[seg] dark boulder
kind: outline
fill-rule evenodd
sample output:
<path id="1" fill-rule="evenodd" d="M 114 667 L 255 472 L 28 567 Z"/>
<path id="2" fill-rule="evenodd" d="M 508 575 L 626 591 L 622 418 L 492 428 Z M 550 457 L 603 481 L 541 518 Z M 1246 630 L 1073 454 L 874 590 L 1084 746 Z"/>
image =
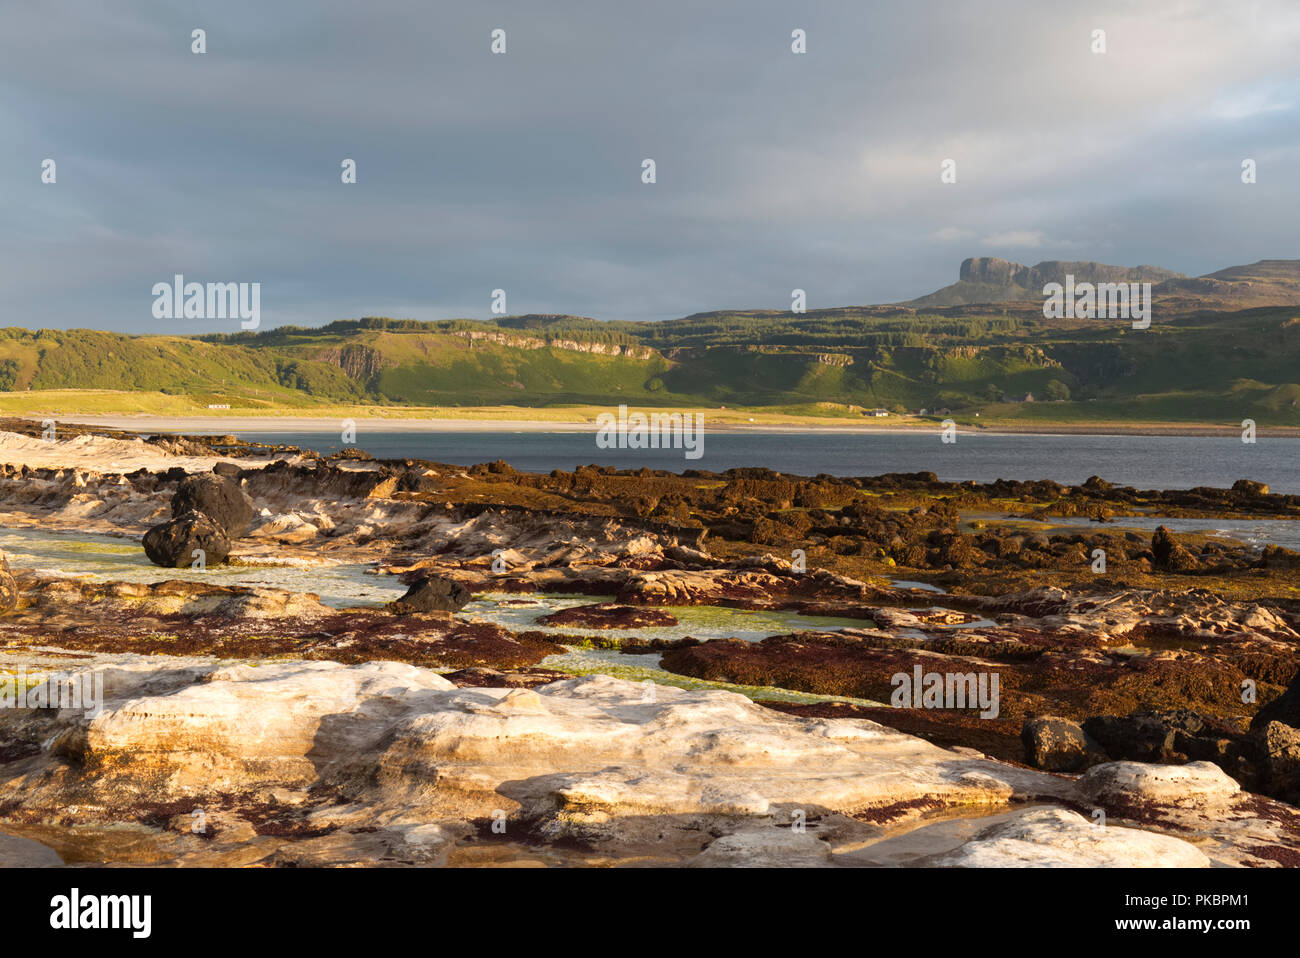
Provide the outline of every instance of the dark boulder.
<path id="1" fill-rule="evenodd" d="M 468 589 L 451 579 L 439 576 L 430 576 L 415 582 L 401 598 L 388 604 L 387 608 L 391 612 L 401 614 L 416 612 L 457 612 L 472 600 L 472 595 Z"/>
<path id="2" fill-rule="evenodd" d="M 215 464 L 212 468 L 213 473 L 223 477 L 237 479 L 240 475 L 243 469 L 236 463 L 224 461 Z"/>
<path id="3" fill-rule="evenodd" d="M 231 539 L 236 539 L 246 534 L 254 516 L 254 508 L 251 500 L 237 481 L 225 476 L 210 473 L 188 476 L 182 480 L 172 501 L 172 517 L 179 517 L 188 512 L 199 512 L 211 519 Z"/>
<path id="4" fill-rule="evenodd" d="M 1021 735 L 1027 764 L 1049 771 L 1060 772 L 1081 771 L 1092 765 L 1110 760 L 1106 754 L 1078 723 L 1065 718 L 1050 716 L 1040 716 L 1025 720 Z"/>
<path id="5" fill-rule="evenodd" d="M 1169 763 L 1181 763 L 1187 761 L 1186 756 L 1176 756 L 1175 738 L 1178 731 L 1194 733 L 1200 729 L 1194 722 L 1186 723 L 1190 727 L 1180 728 L 1156 715 L 1148 713 L 1138 713 L 1128 716 L 1096 716 L 1086 719 L 1082 724 L 1083 729 L 1111 756 L 1117 760 Z"/>
<path id="6" fill-rule="evenodd" d="M 1210 761 L 1246 784 L 1253 781 L 1253 772 L 1250 768 L 1249 749 L 1241 729 L 1232 723 L 1208 717 L 1189 709 L 1176 709 L 1165 711 L 1140 711 L 1127 716 L 1094 716 L 1083 721 L 1083 727 L 1114 760 L 1153 762 L 1164 764 L 1184 764 L 1190 761 Z"/>
<path id="7" fill-rule="evenodd" d="M 204 563 L 208 567 L 223 562 L 230 552 L 230 541 L 224 530 L 207 515 L 191 511 L 153 527 L 144 535 L 143 544 L 148 558 L 157 565 L 175 568 L 191 566 L 196 560 L 195 550 L 201 550 Z"/>

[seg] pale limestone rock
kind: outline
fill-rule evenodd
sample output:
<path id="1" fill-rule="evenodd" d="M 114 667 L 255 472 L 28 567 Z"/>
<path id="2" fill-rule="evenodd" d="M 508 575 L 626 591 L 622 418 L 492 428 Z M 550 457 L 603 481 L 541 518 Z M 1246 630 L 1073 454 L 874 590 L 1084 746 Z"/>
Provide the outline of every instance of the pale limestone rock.
<path id="1" fill-rule="evenodd" d="M 1012 794 L 1063 793 L 1068 781 L 957 754 L 865 721 L 800 719 L 767 710 L 734 693 L 658 688 L 655 702 L 645 703 L 642 684 L 597 676 L 562 681 L 536 689 L 458 689 L 428 670 L 392 663 L 276 662 L 233 666 L 152 681 L 158 695 L 119 676 L 106 683 L 107 708 L 93 719 L 61 712 L 57 752 L 83 767 L 81 784 L 109 803 L 125 780 L 115 776 L 116 762 L 131 759 L 130 779 L 160 790 L 157 800 L 212 791 L 302 786 L 342 775 L 368 781 L 375 772 L 396 788 L 425 787 L 432 776 L 444 798 L 459 789 L 464 810 L 477 815 L 511 797 L 524 819 L 564 821 L 590 813 L 711 816 L 766 815 L 773 804 L 851 810 L 929 798 L 960 804 L 1000 803 Z M 383 805 L 382 789 L 367 799 Z"/>
<path id="2" fill-rule="evenodd" d="M 1224 805 L 1235 793 L 1203 765 L 1174 768 L 1114 762 L 1081 782 L 946 749 L 865 720 L 797 718 L 766 709 L 733 692 L 658 687 L 648 703 L 641 684 L 596 675 L 535 688 L 458 688 L 431 671 L 403 664 L 278 661 L 235 665 L 138 657 L 104 668 L 105 708 L 98 716 L 70 710 L 0 716 L 0 723 L 40 721 L 41 754 L 0 767 L 0 788 L 29 812 L 58 820 L 75 807 L 78 822 L 113 827 L 138 820 L 141 803 L 195 802 L 210 809 L 217 836 L 204 841 L 188 834 L 183 813 L 163 835 L 146 829 L 122 856 L 209 864 L 439 862 L 486 821 L 503 821 L 509 843 L 566 847 L 576 841 L 615 859 L 707 864 L 856 864 L 835 850 L 859 848 L 931 808 L 971 817 L 1019 800 L 1132 801 L 1170 811 L 1188 835 L 1204 836 L 1216 862 L 1241 863 L 1279 827 Z M 1102 831 L 1076 814 L 1053 810 L 981 834 L 951 853 L 954 864 L 1204 864 L 1207 856 L 1182 842 L 1113 823 Z M 307 827 L 287 837 L 254 833 L 235 811 L 248 802 L 301 818 Z M 789 827 L 796 821 L 811 823 L 805 833 Z"/>
<path id="3" fill-rule="evenodd" d="M 1150 764 L 1135 762 L 1115 762 L 1094 766 L 1084 774 L 1079 783 L 1080 792 L 1092 801 L 1146 803 L 1170 807 L 1205 807 L 1228 803 L 1241 792 L 1240 785 L 1213 763 L 1201 761 L 1179 766 Z"/>
<path id="4" fill-rule="evenodd" d="M 310 542 L 318 536 L 320 528 L 296 512 L 291 512 L 272 516 L 247 534 L 247 538 L 259 538 L 294 543 Z"/>
<path id="5" fill-rule="evenodd" d="M 957 867 L 1209 867 L 1210 859 L 1193 845 L 1178 838 L 1132 828 L 1097 824 L 1072 811 L 1058 808 L 1029 810 L 985 829 L 953 851 L 921 860 L 915 864 L 928 866 Z"/>
<path id="6" fill-rule="evenodd" d="M 688 867 L 826 867 L 832 865 L 832 848 L 809 832 L 797 832 L 789 828 L 767 828 L 742 831 L 721 837 L 712 842 L 703 852 L 688 863 Z"/>
<path id="7" fill-rule="evenodd" d="M 132 797 L 116 793 L 132 782 L 158 789 L 157 801 L 284 785 L 300 787 L 314 782 L 324 766 L 346 760 L 386 729 L 383 719 L 406 707 L 402 701 L 432 690 L 444 691 L 455 687 L 434 672 L 398 663 L 375 662 L 349 667 L 330 662 L 297 662 L 231 666 L 210 670 L 196 682 L 163 693 L 115 699 L 123 689 L 105 681 L 106 709 L 94 718 L 63 709 L 58 718 L 67 725 L 51 742 L 51 751 L 89 769 L 84 783 L 103 802 Z M 94 772 L 99 765 L 109 769 L 101 776 Z"/>

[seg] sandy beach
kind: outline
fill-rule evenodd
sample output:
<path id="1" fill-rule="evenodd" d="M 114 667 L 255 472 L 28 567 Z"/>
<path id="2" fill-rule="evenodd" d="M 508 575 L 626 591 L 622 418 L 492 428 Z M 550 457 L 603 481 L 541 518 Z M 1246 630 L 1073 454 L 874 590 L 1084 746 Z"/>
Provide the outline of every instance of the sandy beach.
<path id="1" fill-rule="evenodd" d="M 207 471 L 211 469 L 215 457 L 174 455 L 142 439 L 128 440 L 88 435 L 83 435 L 56 441 L 9 432 L 0 432 L 0 464 L 35 468 L 78 469 L 100 473 L 126 473 L 141 469 L 157 470 L 178 467 L 191 471 Z M 272 459 L 247 457 L 241 460 L 241 466 L 254 469 L 262 467 Z"/>
<path id="2" fill-rule="evenodd" d="M 345 420 L 331 417 L 224 417 L 206 416 L 184 417 L 118 416 L 62 416 L 58 421 L 111 429 L 153 433 L 217 434 L 262 432 L 267 433 L 318 432 L 323 433 L 340 433 Z M 349 419 L 359 431 L 380 429 L 387 432 L 486 431 L 586 432 L 596 427 L 593 421 L 543 421 L 480 419 L 428 419 L 372 417 Z"/>

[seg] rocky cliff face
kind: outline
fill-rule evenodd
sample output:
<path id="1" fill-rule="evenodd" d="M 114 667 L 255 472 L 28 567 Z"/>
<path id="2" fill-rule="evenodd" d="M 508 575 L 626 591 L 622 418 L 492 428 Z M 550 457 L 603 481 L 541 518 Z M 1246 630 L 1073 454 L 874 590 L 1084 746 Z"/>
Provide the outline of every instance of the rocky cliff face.
<path id="1" fill-rule="evenodd" d="M 959 273 L 959 281 L 966 282 L 1026 286 L 1029 282 L 1030 268 L 1021 264 L 994 257 L 972 257 L 962 261 Z"/>
<path id="2" fill-rule="evenodd" d="M 1067 275 L 1073 275 L 1076 283 L 1133 282 L 1146 282 L 1159 283 L 1167 280 L 1181 278 L 1183 274 L 1152 266 L 1125 267 L 1108 265 L 1092 261 L 1043 261 L 1032 267 L 995 257 L 971 257 L 961 263 L 959 281 L 987 284 L 1020 286 L 1039 296 L 1043 284 L 1054 282 L 1064 284 Z"/>
<path id="3" fill-rule="evenodd" d="M 312 358 L 337 366 L 351 378 L 365 381 L 387 366 L 395 365 L 392 361 L 387 359 L 377 350 L 360 344 L 350 343 L 341 347 L 326 349 Z"/>
<path id="4" fill-rule="evenodd" d="M 512 335 L 507 333 L 489 332 L 471 330 L 451 334 L 468 339 L 472 342 L 484 341 L 516 348 L 532 350 L 546 348 L 553 348 L 584 353 L 614 356 L 625 356 L 638 359 L 650 359 L 654 354 L 654 350 L 648 347 L 620 344 L 589 342 L 560 338 L 546 338 Z"/>
<path id="5" fill-rule="evenodd" d="M 549 348 L 600 355 L 619 356 L 644 360 L 654 356 L 654 349 L 641 346 L 581 341 L 573 339 L 522 335 L 504 332 L 470 330 L 472 331 L 454 331 L 450 335 L 468 339 L 471 343 L 488 342 L 517 349 L 534 350 Z M 336 366 L 354 380 L 366 382 L 384 369 L 399 364 L 379 350 L 359 343 L 349 343 L 342 346 L 323 349 L 313 354 L 312 359 Z"/>
<path id="6" fill-rule="evenodd" d="M 1068 274 L 1073 276 L 1076 283 L 1091 283 L 1150 282 L 1155 286 L 1154 293 L 1159 294 L 1163 284 L 1173 285 L 1187 280 L 1182 274 L 1152 266 L 1125 267 L 1108 265 L 1091 261 L 1044 261 L 1031 266 L 995 257 L 972 257 L 962 261 L 957 282 L 906 304 L 923 308 L 989 303 L 1041 301 L 1044 284 L 1055 282 L 1064 285 Z"/>
<path id="7" fill-rule="evenodd" d="M 1054 282 L 1064 284 L 1068 274 L 1078 283 L 1151 282 L 1153 296 L 1160 302 L 1162 315 L 1182 315 L 1199 310 L 1230 310 L 1300 304 L 1300 260 L 1265 260 L 1249 265 L 1232 267 L 1200 277 L 1191 277 L 1155 266 L 1122 267 L 1090 261 L 1046 261 L 1030 266 L 996 257 L 972 257 L 962 261 L 957 282 L 904 304 L 918 308 L 952 307 L 977 304 L 1041 301 L 1043 285 Z"/>

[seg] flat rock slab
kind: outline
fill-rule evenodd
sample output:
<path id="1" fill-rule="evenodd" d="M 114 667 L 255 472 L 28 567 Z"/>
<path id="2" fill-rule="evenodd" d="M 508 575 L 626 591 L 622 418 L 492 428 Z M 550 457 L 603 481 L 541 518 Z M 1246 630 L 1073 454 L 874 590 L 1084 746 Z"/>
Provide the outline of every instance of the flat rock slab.
<path id="1" fill-rule="evenodd" d="M 954 851 L 918 861 L 916 865 L 950 867 L 1209 867 L 1211 860 L 1192 844 L 1175 837 L 1132 828 L 1100 824 L 1069 810 L 1057 808 L 1031 810 L 988 827 Z"/>
<path id="2" fill-rule="evenodd" d="M 864 719 L 794 718 L 729 692 L 652 686 L 600 676 L 567 679 L 533 688 L 459 688 L 431 670 L 393 662 L 278 661 L 234 664 L 139 657 L 103 668 L 103 711 L 9 710 L 0 717 L 0 742 L 18 736 L 41 745 L 38 753 L 0 766 L 1 817 L 49 825 L 75 803 L 81 825 L 148 825 L 161 831 L 151 854 L 186 862 L 243 864 L 270 859 L 316 864 L 362 861 L 437 862 L 461 841 L 499 818 L 510 840 L 541 848 L 588 848 L 613 861 L 654 858 L 668 864 L 857 864 L 851 852 L 935 813 L 980 816 L 1020 801 L 1106 807 L 1129 803 L 1155 813 L 1137 827 L 1097 826 L 1080 812 L 1040 807 L 1002 821 L 940 856 L 944 865 L 1205 865 L 1212 857 L 1164 830 L 1207 842 L 1219 864 L 1243 862 L 1256 844 L 1292 842 L 1292 827 L 1250 808 L 1205 769 L 1117 763 L 1094 768 L 1083 782 L 937 746 Z M 215 836 L 199 844 L 188 831 L 194 808 L 210 809 Z"/>

